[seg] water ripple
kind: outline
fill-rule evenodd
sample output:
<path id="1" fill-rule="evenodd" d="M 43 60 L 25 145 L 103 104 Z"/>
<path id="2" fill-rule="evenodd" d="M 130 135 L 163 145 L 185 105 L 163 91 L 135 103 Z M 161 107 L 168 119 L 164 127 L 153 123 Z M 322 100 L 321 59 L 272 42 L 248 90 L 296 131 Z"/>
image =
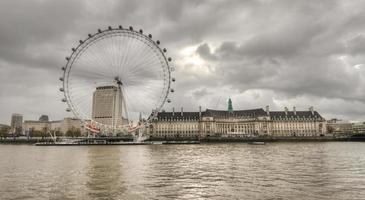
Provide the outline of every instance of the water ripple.
<path id="1" fill-rule="evenodd" d="M 230 144 L 172 145 L 130 146 L 58 147 L 40 147 L 24 145 L 0 145 L 1 158 L 0 163 L 0 193 L 1 199 L 363 199 L 365 191 L 365 143 L 351 143 L 329 142 L 327 143 L 275 143 L 259 146 L 238 143 Z"/>

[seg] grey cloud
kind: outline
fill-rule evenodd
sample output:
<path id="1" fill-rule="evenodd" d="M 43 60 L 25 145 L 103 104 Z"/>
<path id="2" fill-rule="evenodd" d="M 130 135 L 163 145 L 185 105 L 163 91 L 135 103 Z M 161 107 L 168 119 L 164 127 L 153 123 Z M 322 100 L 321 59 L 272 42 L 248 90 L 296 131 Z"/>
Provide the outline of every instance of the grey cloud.
<path id="1" fill-rule="evenodd" d="M 350 39 L 347 44 L 348 44 L 348 47 L 350 54 L 355 55 L 364 55 L 365 53 L 365 36 L 362 34 L 360 34 L 356 36 L 355 37 Z"/>
<path id="2" fill-rule="evenodd" d="M 215 54 L 212 54 L 210 46 L 206 43 L 199 45 L 196 51 L 203 59 L 210 60 L 214 60 L 217 58 L 213 55 Z"/>
<path id="3" fill-rule="evenodd" d="M 225 110 L 226 96 L 232 95 L 236 108 L 260 107 L 270 103 L 274 109 L 280 106 L 275 100 L 282 96 L 284 103 L 294 101 L 300 105 L 315 103 L 327 114 L 359 119 L 365 114 L 349 108 L 353 104 L 360 108 L 364 108 L 365 71 L 352 66 L 365 63 L 364 34 L 365 28 L 363 24 L 365 3 L 361 1 L 326 0 L 322 1 L 265 0 L 199 1 L 173 1 L 169 0 L 155 1 L 142 0 L 105 2 L 99 1 L 45 1 L 29 0 L 15 1 L 5 0 L 0 2 L 0 70 L 0 93 L 1 111 L 0 122 L 8 122 L 12 112 L 24 113 L 27 118 L 43 113 L 61 117 L 65 115 L 64 106 L 58 100 L 63 96 L 57 92 L 59 85 L 58 78 L 61 74 L 60 67 L 65 64 L 64 58 L 77 43 L 81 39 L 100 28 L 119 25 L 127 26 L 132 25 L 136 28 L 143 28 L 145 32 L 153 34 L 153 38 L 161 40 L 161 46 L 168 48 L 168 55 L 179 61 L 179 52 L 183 47 L 199 45 L 196 52 L 205 62 L 203 66 L 176 63 L 176 78 L 174 102 L 165 108 L 185 106 L 187 110 L 196 110 L 198 105 L 215 107 L 220 95 L 223 100 L 218 105 Z M 203 68 L 210 73 L 197 72 L 196 67 Z M 338 58 L 346 55 L 346 62 Z M 336 104 L 350 109 L 336 108 Z M 328 106 L 320 102 L 327 102 Z"/>
<path id="4" fill-rule="evenodd" d="M 195 99 L 199 99 L 210 94 L 213 94 L 206 89 L 207 88 L 201 88 L 203 89 L 199 89 L 194 91 L 193 92 L 192 94 Z"/>

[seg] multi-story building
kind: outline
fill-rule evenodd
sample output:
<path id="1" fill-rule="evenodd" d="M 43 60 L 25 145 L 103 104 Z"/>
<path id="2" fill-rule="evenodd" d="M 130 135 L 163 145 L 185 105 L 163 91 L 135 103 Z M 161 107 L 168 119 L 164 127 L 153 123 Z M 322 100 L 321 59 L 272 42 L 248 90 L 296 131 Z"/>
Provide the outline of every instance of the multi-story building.
<path id="1" fill-rule="evenodd" d="M 361 135 L 365 134 L 365 122 L 361 122 L 357 123 L 354 123 L 352 124 L 353 134 L 363 134 Z"/>
<path id="2" fill-rule="evenodd" d="M 43 121 L 48 122 L 49 120 L 49 119 L 48 115 L 41 115 L 39 119 L 39 121 Z"/>
<path id="3" fill-rule="evenodd" d="M 11 133 L 13 133 L 18 135 L 22 134 L 23 130 L 23 116 L 20 114 L 18 114 L 14 113 L 13 115 L 12 113 L 11 122 Z"/>
<path id="4" fill-rule="evenodd" d="M 313 110 L 313 107 L 309 107 L 309 111 L 296 111 L 296 108 L 294 106 L 293 111 L 289 111 L 285 106 L 284 111 L 276 111 L 272 112 L 268 111 L 270 119 L 269 117 L 270 122 L 268 124 L 268 134 L 275 136 L 317 136 L 322 135 L 326 133 L 326 121 L 318 112 Z"/>
<path id="5" fill-rule="evenodd" d="M 0 129 L 7 128 L 5 129 L 10 129 L 12 127 L 8 126 L 10 125 L 0 124 Z"/>
<path id="6" fill-rule="evenodd" d="M 212 136 L 219 137 L 243 137 L 264 136 L 262 135 L 277 137 L 313 137 L 320 136 L 326 133 L 326 121 L 320 114 L 311 107 L 308 111 L 296 111 L 295 107 L 292 112 L 286 108 L 282 111 L 270 111 L 268 105 L 265 110 L 261 108 L 246 110 L 233 110 L 230 100 L 227 110 L 216 110 L 208 109 L 203 112 L 199 108 L 199 112 L 183 112 L 183 108 L 180 112 L 159 112 L 151 124 L 150 135 L 153 138 L 203 138 Z"/>
<path id="7" fill-rule="evenodd" d="M 183 109 L 181 109 L 181 112 L 176 112 L 173 108 L 173 112 L 162 112 L 158 113 L 157 118 L 153 120 L 152 124 L 149 131 L 151 137 L 164 139 L 167 138 L 198 138 L 200 135 L 201 126 L 200 128 L 200 121 L 202 112 L 183 112 Z"/>
<path id="8" fill-rule="evenodd" d="M 353 132 L 353 124 L 350 122 L 337 119 L 330 119 L 332 120 L 328 120 L 326 126 L 327 124 L 327 127 L 328 133 L 332 134 L 336 136 L 348 136 L 352 134 Z"/>
<path id="9" fill-rule="evenodd" d="M 215 110 L 208 109 L 202 114 L 201 127 L 201 137 L 211 136 L 234 137 L 247 137 L 267 133 L 267 126 L 266 124 L 267 118 L 263 109 L 239 110 L 234 111 Z"/>
<path id="10" fill-rule="evenodd" d="M 50 130 L 50 126 L 51 127 L 49 122 L 34 120 L 25 120 L 24 123 L 24 129 L 26 133 L 32 131 L 38 131 L 42 132 Z"/>
<path id="11" fill-rule="evenodd" d="M 60 134 L 65 134 L 70 130 L 79 130 L 83 134 L 85 131 L 82 126 L 81 120 L 80 119 L 72 118 L 65 118 L 62 120 L 55 121 L 51 121 L 45 120 L 45 116 L 41 116 L 41 117 L 38 121 L 32 120 L 26 120 L 24 123 L 24 129 L 26 133 L 35 132 L 33 131 L 43 132 L 54 131 Z"/>
<path id="12" fill-rule="evenodd" d="M 102 124 L 106 125 L 110 125 L 116 127 L 122 125 L 123 121 L 122 116 L 122 91 L 115 86 L 103 86 L 101 87 L 97 87 L 95 92 L 93 94 L 92 115 L 92 119 Z"/>
<path id="13" fill-rule="evenodd" d="M 66 133 L 70 130 L 76 129 L 80 130 L 82 134 L 85 132 L 84 127 L 83 129 L 82 121 L 80 119 L 74 118 L 65 118 L 61 121 L 60 125 L 60 129 L 61 133 L 65 134 Z"/>

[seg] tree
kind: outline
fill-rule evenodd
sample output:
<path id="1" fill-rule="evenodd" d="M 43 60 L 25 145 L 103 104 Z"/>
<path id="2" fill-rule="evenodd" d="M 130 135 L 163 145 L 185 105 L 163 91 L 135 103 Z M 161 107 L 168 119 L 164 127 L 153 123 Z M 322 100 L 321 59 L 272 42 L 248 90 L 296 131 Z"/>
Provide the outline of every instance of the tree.
<path id="1" fill-rule="evenodd" d="M 77 128 L 73 127 L 70 128 L 72 129 L 70 129 L 66 132 L 66 136 L 69 137 L 80 137 L 81 135 L 81 130 Z"/>
<path id="2" fill-rule="evenodd" d="M 31 136 L 34 137 L 43 137 L 44 134 L 43 131 L 35 130 L 33 129 L 31 133 Z"/>
<path id="3" fill-rule="evenodd" d="M 5 127 L 1 127 L 0 130 L 0 137 L 2 138 L 6 138 L 9 132 L 10 128 L 9 126 L 3 126 Z"/>
<path id="4" fill-rule="evenodd" d="M 41 133 L 41 137 L 43 138 L 47 137 L 48 133 L 48 128 L 46 125 L 44 128 L 43 126 Z"/>
<path id="5" fill-rule="evenodd" d="M 53 133 L 57 136 L 63 136 L 63 133 L 59 130 L 57 130 Z"/>

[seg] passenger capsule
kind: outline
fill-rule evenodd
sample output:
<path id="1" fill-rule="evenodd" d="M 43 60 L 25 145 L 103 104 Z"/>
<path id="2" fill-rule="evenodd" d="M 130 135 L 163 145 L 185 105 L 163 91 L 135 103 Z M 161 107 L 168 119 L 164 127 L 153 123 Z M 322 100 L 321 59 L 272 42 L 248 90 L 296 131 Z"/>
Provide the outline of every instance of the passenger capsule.
<path id="1" fill-rule="evenodd" d="M 177 80 L 174 78 L 172 78 L 172 81 L 175 82 Z"/>
<path id="2" fill-rule="evenodd" d="M 156 42 L 159 46 L 160 42 L 158 39 Z"/>
<path id="3" fill-rule="evenodd" d="M 110 26 L 107 28 L 110 30 L 112 30 L 112 27 Z"/>
<path id="4" fill-rule="evenodd" d="M 174 88 L 173 90 L 171 87 L 170 92 L 174 92 Z"/>
<path id="5" fill-rule="evenodd" d="M 164 48 L 163 51 L 165 54 L 167 52 L 166 48 Z"/>
<path id="6" fill-rule="evenodd" d="M 64 88 L 62 88 L 58 89 L 62 92 L 64 92 Z"/>
<path id="7" fill-rule="evenodd" d="M 98 29 L 98 32 L 101 33 L 102 32 L 101 29 Z"/>
<path id="8" fill-rule="evenodd" d="M 68 57 L 65 58 L 68 62 L 70 58 Z"/>
<path id="9" fill-rule="evenodd" d="M 80 42 L 78 43 L 83 44 L 83 41 L 81 40 L 78 41 Z"/>
<path id="10" fill-rule="evenodd" d="M 64 78 L 62 77 L 59 78 L 60 81 L 64 81 Z"/>
<path id="11" fill-rule="evenodd" d="M 138 31 L 142 34 L 143 34 L 143 30 L 141 29 Z"/>
<path id="12" fill-rule="evenodd" d="M 67 69 L 64 67 L 60 68 L 64 71 Z"/>
<path id="13" fill-rule="evenodd" d="M 62 102 L 66 102 L 68 101 L 64 98 L 63 97 Z"/>
<path id="14" fill-rule="evenodd" d="M 66 111 L 69 112 L 72 110 L 69 108 L 67 108 Z"/>
<path id="15" fill-rule="evenodd" d="M 88 34 L 88 37 L 91 38 L 92 36 L 92 34 Z"/>
<path id="16" fill-rule="evenodd" d="M 76 49 L 74 48 L 72 48 L 72 50 L 74 53 Z"/>
<path id="17" fill-rule="evenodd" d="M 133 31 L 133 27 L 131 26 L 128 28 L 132 31 Z"/>
<path id="18" fill-rule="evenodd" d="M 168 60 L 170 63 L 172 61 L 171 57 L 169 57 Z"/>
<path id="19" fill-rule="evenodd" d="M 123 29 L 124 28 L 120 25 L 119 24 L 119 29 Z"/>
<path id="20" fill-rule="evenodd" d="M 152 38 L 152 35 L 150 34 L 147 36 L 150 38 Z"/>
<path id="21" fill-rule="evenodd" d="M 171 103 L 171 100 L 169 99 L 166 100 L 168 101 L 166 102 Z"/>

